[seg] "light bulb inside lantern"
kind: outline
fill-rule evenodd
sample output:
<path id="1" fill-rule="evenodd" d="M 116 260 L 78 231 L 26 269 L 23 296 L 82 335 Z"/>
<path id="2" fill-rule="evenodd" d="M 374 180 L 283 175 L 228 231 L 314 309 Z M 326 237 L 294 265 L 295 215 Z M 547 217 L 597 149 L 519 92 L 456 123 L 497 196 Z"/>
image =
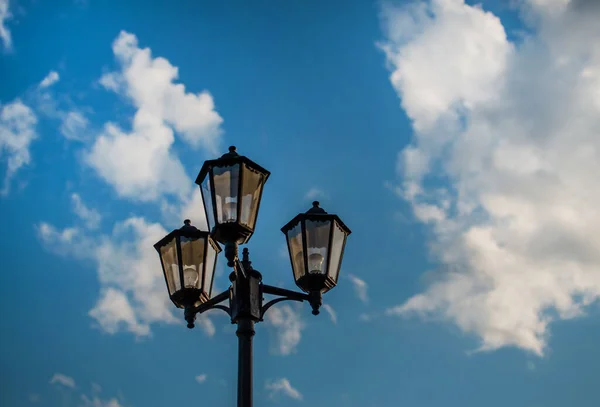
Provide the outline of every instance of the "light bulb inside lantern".
<path id="1" fill-rule="evenodd" d="M 197 288 L 197 284 L 199 279 L 199 276 L 195 266 L 186 266 L 183 271 L 184 283 L 185 288 Z"/>
<path id="2" fill-rule="evenodd" d="M 224 203 L 224 213 L 225 217 L 224 222 L 234 222 L 236 221 L 237 213 L 237 206 L 236 202 L 232 201 L 231 201 Z"/>
<path id="3" fill-rule="evenodd" d="M 311 274 L 316 273 L 321 273 L 322 271 L 322 266 L 324 259 L 324 258 L 321 254 L 317 253 L 313 253 L 311 254 L 310 254 L 308 259 L 309 271 Z"/>

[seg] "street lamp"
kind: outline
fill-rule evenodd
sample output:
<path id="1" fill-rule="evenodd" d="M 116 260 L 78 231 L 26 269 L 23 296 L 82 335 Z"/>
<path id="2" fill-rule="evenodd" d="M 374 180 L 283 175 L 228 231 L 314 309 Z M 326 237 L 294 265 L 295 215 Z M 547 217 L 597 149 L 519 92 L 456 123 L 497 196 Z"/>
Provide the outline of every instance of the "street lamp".
<path id="1" fill-rule="evenodd" d="M 196 315 L 211 309 L 221 309 L 229 315 L 232 323 L 237 324 L 238 348 L 238 407 L 252 407 L 252 341 L 255 323 L 262 321 L 267 310 L 279 302 L 289 300 L 310 303 L 314 315 L 319 314 L 323 294 L 335 286 L 337 282 L 347 236 L 352 232 L 336 215 L 326 213 L 315 200 L 312 209 L 295 217 L 281 229 L 286 236 L 295 283 L 305 292 L 298 292 L 264 284 L 261 273 L 253 268 L 247 247 L 243 249 L 241 261 L 238 256 L 238 245 L 247 243 L 254 231 L 264 185 L 270 173 L 246 157 L 238 155 L 235 147 L 230 147 L 228 152 L 218 159 L 205 162 L 196 180 L 201 190 L 209 231 L 201 231 L 191 225 L 189 220 L 184 220 L 184 226 L 170 233 L 154 245 L 159 254 L 170 298 L 176 306 L 183 309 L 188 328 L 193 328 Z M 212 285 L 217 257 L 221 250 L 218 242 L 223 244 L 228 266 L 234 269 L 229 277 L 232 284 L 227 290 L 211 298 Z M 263 304 L 263 294 L 275 295 L 277 298 Z M 227 299 L 230 306 L 222 305 Z"/>

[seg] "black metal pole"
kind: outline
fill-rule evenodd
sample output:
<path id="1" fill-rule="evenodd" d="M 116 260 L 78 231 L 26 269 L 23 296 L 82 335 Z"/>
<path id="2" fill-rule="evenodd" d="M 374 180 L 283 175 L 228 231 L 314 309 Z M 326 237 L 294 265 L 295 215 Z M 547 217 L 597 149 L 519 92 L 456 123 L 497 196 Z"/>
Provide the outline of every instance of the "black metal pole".
<path id="1" fill-rule="evenodd" d="M 254 327 L 254 321 L 248 318 L 243 318 L 238 321 L 237 333 L 239 343 L 238 350 L 238 396 L 237 407 L 252 407 L 253 375 L 253 356 L 252 343 L 255 332 Z"/>

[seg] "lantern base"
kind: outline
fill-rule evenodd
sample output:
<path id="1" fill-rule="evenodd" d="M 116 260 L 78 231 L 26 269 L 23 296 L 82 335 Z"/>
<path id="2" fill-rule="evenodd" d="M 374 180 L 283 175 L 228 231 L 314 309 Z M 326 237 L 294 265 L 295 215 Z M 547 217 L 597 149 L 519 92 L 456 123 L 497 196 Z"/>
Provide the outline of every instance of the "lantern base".
<path id="1" fill-rule="evenodd" d="M 184 288 L 174 293 L 170 297 L 171 301 L 179 308 L 195 307 L 209 300 L 207 296 L 202 290 L 194 288 Z"/>
<path id="2" fill-rule="evenodd" d="M 308 274 L 301 277 L 296 281 L 297 286 L 305 292 L 310 293 L 315 292 L 324 293 L 328 291 L 336 285 L 334 281 L 326 275 L 319 273 L 312 274 Z"/>
<path id="3" fill-rule="evenodd" d="M 231 223 L 222 223 L 215 226 L 212 231 L 212 235 L 213 239 L 223 244 L 231 243 L 244 244 L 248 242 L 254 231 L 245 226 L 233 222 Z"/>

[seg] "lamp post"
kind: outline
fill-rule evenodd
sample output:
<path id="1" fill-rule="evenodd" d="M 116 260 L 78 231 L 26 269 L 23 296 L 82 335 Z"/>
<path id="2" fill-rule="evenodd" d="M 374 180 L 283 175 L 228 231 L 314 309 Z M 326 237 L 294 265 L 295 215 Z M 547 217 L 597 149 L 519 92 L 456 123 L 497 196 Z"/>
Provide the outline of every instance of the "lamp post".
<path id="1" fill-rule="evenodd" d="M 184 220 L 184 226 L 170 233 L 154 245 L 159 254 L 170 299 L 179 308 L 183 309 L 188 328 L 193 328 L 196 315 L 211 309 L 221 309 L 229 315 L 233 324 L 237 324 L 238 348 L 238 407 L 252 407 L 252 344 L 255 323 L 262 321 L 266 311 L 277 303 L 288 300 L 301 302 L 306 301 L 311 305 L 313 314 L 318 316 L 323 294 L 334 287 L 337 282 L 347 236 L 352 232 L 336 215 L 326 213 L 315 200 L 311 209 L 296 216 L 281 229 L 286 237 L 295 283 L 303 292 L 298 292 L 264 284 L 261 273 L 253 268 L 247 247 L 243 249 L 241 261 L 238 255 L 238 245 L 247 243 L 254 232 L 264 184 L 270 175 L 268 171 L 244 156 L 240 156 L 232 145 L 227 153 L 218 159 L 205 162 L 196 180 L 201 190 L 209 231 L 201 231 L 191 225 L 190 220 Z M 227 263 L 233 270 L 229 277 L 232 284 L 227 290 L 211 298 L 212 288 L 217 257 L 221 250 L 219 243 L 223 245 Z M 263 303 L 264 293 L 276 296 L 273 300 Z"/>

